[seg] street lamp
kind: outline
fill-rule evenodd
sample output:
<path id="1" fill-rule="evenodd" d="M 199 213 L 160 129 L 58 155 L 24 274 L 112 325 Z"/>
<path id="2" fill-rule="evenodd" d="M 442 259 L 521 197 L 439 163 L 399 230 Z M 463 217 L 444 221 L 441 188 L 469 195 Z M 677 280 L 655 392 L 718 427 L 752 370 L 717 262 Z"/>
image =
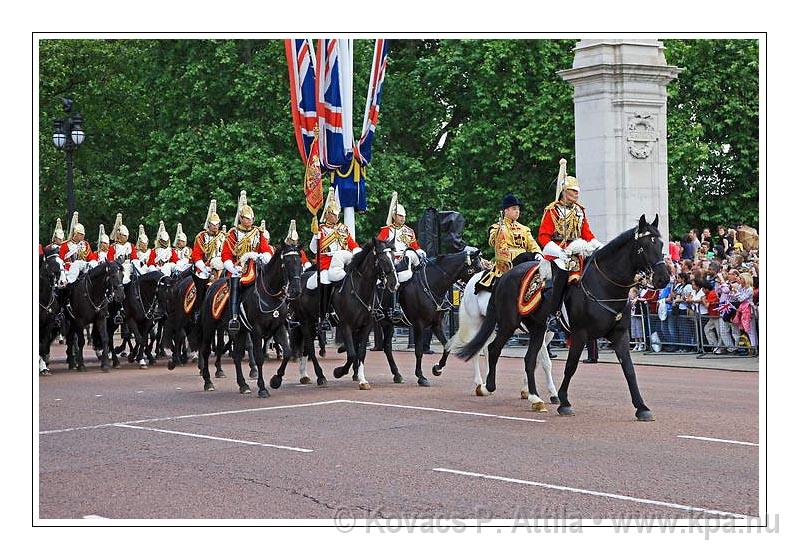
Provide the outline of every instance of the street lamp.
<path id="1" fill-rule="evenodd" d="M 54 129 L 52 139 L 56 148 L 64 150 L 66 154 L 67 174 L 67 210 L 66 223 L 70 223 L 76 204 L 73 185 L 73 153 L 83 142 L 85 138 L 85 133 L 83 129 L 83 120 L 80 114 L 72 115 L 73 100 L 68 98 L 62 98 L 64 109 L 67 114 L 66 118 L 54 120 Z"/>

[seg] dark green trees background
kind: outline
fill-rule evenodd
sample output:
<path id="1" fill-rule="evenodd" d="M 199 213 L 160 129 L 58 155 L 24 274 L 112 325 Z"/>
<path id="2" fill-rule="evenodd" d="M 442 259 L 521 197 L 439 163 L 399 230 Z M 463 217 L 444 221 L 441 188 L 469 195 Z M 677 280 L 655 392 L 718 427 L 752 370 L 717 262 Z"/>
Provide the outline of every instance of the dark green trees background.
<path id="1" fill-rule="evenodd" d="M 71 97 L 84 118 L 87 139 L 75 155 L 75 188 L 81 220 L 93 245 L 101 222 L 109 231 L 118 210 L 132 233 L 143 222 L 151 239 L 161 218 L 173 237 L 178 221 L 190 237 L 200 230 L 210 198 L 216 198 L 223 222 L 232 223 L 239 190 L 246 189 L 258 222 L 264 217 L 275 240 L 285 232 L 292 217 L 305 232 L 311 219 L 302 196 L 303 169 L 295 143 L 289 104 L 288 76 L 282 40 L 44 40 L 39 42 L 39 162 L 39 238 L 49 242 L 56 218 L 65 215 L 65 155 L 52 146 L 52 120 L 64 114 L 59 97 Z M 393 40 L 372 164 L 368 170 L 369 212 L 356 218 L 360 240 L 383 225 L 392 189 L 398 191 L 412 222 L 429 206 L 462 211 L 467 220 L 466 241 L 485 247 L 485 234 L 503 194 L 511 190 L 527 203 L 522 221 L 537 227 L 543 207 L 554 197 L 553 183 L 562 155 L 574 166 L 574 130 L 571 86 L 555 74 L 571 66 L 574 40 Z M 758 226 L 758 43 L 753 40 L 669 40 L 665 41 L 667 62 L 686 69 L 669 87 L 668 129 L 670 213 L 672 233 L 684 233 L 687 228 L 741 223 Z M 355 55 L 355 130 L 359 129 L 372 53 L 371 41 L 360 40 Z"/>

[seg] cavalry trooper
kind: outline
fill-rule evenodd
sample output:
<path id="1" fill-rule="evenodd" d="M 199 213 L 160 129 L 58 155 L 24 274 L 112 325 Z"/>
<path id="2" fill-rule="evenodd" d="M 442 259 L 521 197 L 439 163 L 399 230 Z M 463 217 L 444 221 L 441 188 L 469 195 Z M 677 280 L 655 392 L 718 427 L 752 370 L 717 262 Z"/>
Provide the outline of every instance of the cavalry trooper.
<path id="1" fill-rule="evenodd" d="M 114 241 L 110 246 L 108 251 L 107 260 L 116 260 L 122 262 L 123 274 L 123 285 L 130 282 L 131 259 L 137 259 L 136 250 L 128 240 L 129 236 L 129 230 L 123 223 L 121 213 L 117 213 L 114 225 L 112 229 L 111 237 Z"/>
<path id="2" fill-rule="evenodd" d="M 81 272 L 87 269 L 89 261 L 93 260 L 97 260 L 97 256 L 92 250 L 90 245 L 85 239 L 85 230 L 83 225 L 78 222 L 78 212 L 73 212 L 70 228 L 69 239 L 61 244 L 59 255 L 64 264 L 68 283 L 73 284 Z"/>
<path id="3" fill-rule="evenodd" d="M 187 237 L 183 231 L 181 222 L 178 222 L 174 242 L 174 247 L 177 258 L 176 268 L 179 272 L 188 269 L 191 265 L 192 248 L 187 246 Z"/>
<path id="4" fill-rule="evenodd" d="M 254 226 L 254 213 L 252 208 L 247 204 L 246 191 L 242 190 L 240 194 L 235 221 L 236 225 L 228 233 L 222 248 L 222 259 L 224 268 L 229 274 L 230 299 L 229 304 L 231 309 L 232 317 L 228 324 L 228 330 L 232 333 L 236 333 L 240 327 L 238 318 L 239 310 L 239 297 L 240 277 L 248 262 L 257 258 L 266 263 L 272 258 L 272 251 L 259 228 Z"/>
<path id="5" fill-rule="evenodd" d="M 221 271 L 223 267 L 221 256 L 222 248 L 225 238 L 220 229 L 221 220 L 216 210 L 216 199 L 211 199 L 203 230 L 196 235 L 191 254 L 191 261 L 194 265 L 195 283 L 198 289 L 198 294 L 202 294 L 200 281 L 208 280 L 215 271 Z"/>
<path id="6" fill-rule="evenodd" d="M 589 253 L 603 245 L 595 237 L 590 228 L 585 208 L 577 202 L 580 194 L 580 187 L 577 178 L 566 175 L 566 160 L 561 158 L 557 182 L 556 199 L 546 207 L 540 225 L 538 239 L 543 248 L 544 257 L 563 269 L 567 269 L 573 272 L 577 271 L 576 262 L 572 260 L 573 252 Z M 564 293 L 568 280 L 568 275 L 561 281 L 557 281 L 553 274 L 554 285 L 551 300 L 551 312 L 558 311 L 561 307 Z M 579 251 L 568 246 L 578 238 L 586 242 L 586 248 Z M 578 277 L 574 277 L 572 281 L 577 283 Z"/>
<path id="7" fill-rule="evenodd" d="M 344 268 L 361 249 L 351 235 L 347 226 L 339 222 L 340 206 L 336 199 L 334 189 L 330 188 L 323 211 L 323 222 L 318 228 L 309 245 L 310 250 L 317 255 L 318 273 L 311 276 L 307 283 L 307 288 L 314 290 L 317 286 L 317 276 L 319 276 L 320 288 L 320 322 L 318 326 L 318 331 L 331 330 L 329 315 L 330 296 L 332 291 L 332 283 L 342 280 L 345 276 Z"/>
<path id="8" fill-rule="evenodd" d="M 54 249 L 60 250 L 61 244 L 65 241 L 65 236 L 61 220 L 57 217 L 57 222 L 53 234 L 51 238 L 51 243 L 44 248 L 44 252 L 46 253 L 50 250 Z"/>
<path id="9" fill-rule="evenodd" d="M 419 266 L 421 258 L 426 258 L 426 253 L 420 246 L 413 229 L 406 224 L 406 212 L 403 206 L 398 203 L 398 192 L 393 192 L 386 224 L 378 234 L 377 239 L 384 241 L 394 241 L 395 247 L 394 256 L 395 266 L 398 272 L 398 279 L 401 284 L 407 282 L 412 276 L 414 266 Z M 398 320 L 403 316 L 398 301 L 398 291 L 394 291 L 393 296 L 393 319 Z"/>
<path id="10" fill-rule="evenodd" d="M 164 275 L 169 276 L 178 260 L 177 254 L 171 246 L 169 236 L 164 224 L 163 219 L 159 223 L 159 228 L 157 232 L 155 246 L 150 255 L 147 264 L 150 271 L 160 270 Z"/>
<path id="11" fill-rule="evenodd" d="M 501 215 L 499 221 L 491 226 L 489 232 L 489 245 L 495 249 L 495 258 L 492 268 L 485 273 L 478 282 L 475 287 L 476 292 L 483 290 L 492 290 L 495 280 L 511 269 L 515 258 L 526 252 L 541 254 L 541 249 L 533 237 L 530 229 L 517 221 L 521 213 L 522 203 L 513 193 L 506 193 L 501 202 Z"/>
<path id="12" fill-rule="evenodd" d="M 143 225 L 139 223 L 138 235 L 135 248 L 135 253 L 132 253 L 131 262 L 140 274 L 144 274 L 148 272 L 148 264 L 153 251 L 149 247 L 149 240 L 147 236 Z"/>
<path id="13" fill-rule="evenodd" d="M 106 261 L 110 245 L 110 240 L 109 236 L 105 232 L 104 225 L 100 223 L 99 229 L 99 233 L 96 253 L 97 257 L 96 261 L 92 261 L 95 265 Z"/>

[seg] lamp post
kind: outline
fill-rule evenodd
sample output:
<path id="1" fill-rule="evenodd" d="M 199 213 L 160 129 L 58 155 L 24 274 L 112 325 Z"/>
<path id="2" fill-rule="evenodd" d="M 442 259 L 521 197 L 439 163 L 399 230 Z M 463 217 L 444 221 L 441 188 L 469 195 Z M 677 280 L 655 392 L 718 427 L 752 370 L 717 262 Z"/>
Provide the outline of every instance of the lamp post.
<path id="1" fill-rule="evenodd" d="M 62 98 L 66 118 L 54 120 L 53 142 L 56 147 L 65 151 L 67 168 L 66 179 L 67 201 L 67 214 L 65 223 L 69 224 L 76 207 L 73 182 L 73 153 L 83 142 L 85 138 L 85 133 L 82 127 L 83 123 L 82 117 L 78 114 L 72 115 L 73 100 L 68 98 Z"/>

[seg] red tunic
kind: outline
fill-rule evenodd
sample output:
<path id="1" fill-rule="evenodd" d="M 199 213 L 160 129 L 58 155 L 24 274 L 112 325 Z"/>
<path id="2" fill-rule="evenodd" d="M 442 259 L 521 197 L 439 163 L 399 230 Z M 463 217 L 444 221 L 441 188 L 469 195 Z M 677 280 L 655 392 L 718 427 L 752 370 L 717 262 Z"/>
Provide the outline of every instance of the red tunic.
<path id="1" fill-rule="evenodd" d="M 75 245 L 74 242 L 69 241 L 62 243 L 59 252 L 59 256 L 65 264 L 65 269 L 69 271 L 70 264 L 76 260 L 84 260 L 86 261 L 97 260 L 97 254 L 91 250 L 90 244 L 85 239 L 79 243 L 83 247 L 75 251 L 74 251 L 68 256 L 72 249 L 70 244 Z"/>
<path id="2" fill-rule="evenodd" d="M 420 250 L 421 248 L 414 232 L 412 228 L 404 224 L 403 226 L 398 227 L 389 225 L 382 227 L 376 239 L 384 241 L 395 240 L 396 253 L 402 253 L 408 248 L 415 250 Z"/>
<path id="3" fill-rule="evenodd" d="M 175 250 L 170 248 L 169 251 L 170 252 L 168 260 L 163 262 L 156 262 L 156 255 L 164 248 L 154 248 L 151 252 L 147 264 L 149 266 L 160 266 L 168 262 L 177 263 L 178 259 L 177 254 Z"/>
<path id="4" fill-rule="evenodd" d="M 360 248 L 358 244 L 350 235 L 349 230 L 345 224 L 338 223 L 334 226 L 330 226 L 326 224 L 322 224 L 315 239 L 317 241 L 316 245 L 319 256 L 318 258 L 320 270 L 328 270 L 330 266 L 332 255 L 335 251 L 347 249 L 351 252 L 356 248 Z"/>
<path id="5" fill-rule="evenodd" d="M 117 244 L 115 243 L 110 246 L 107 256 L 107 260 L 110 261 L 114 260 L 116 257 L 116 248 Z M 131 259 L 136 259 L 138 258 L 135 246 L 132 246 L 129 254 Z M 126 244 L 130 244 L 127 241 Z"/>
<path id="6" fill-rule="evenodd" d="M 538 234 L 538 241 L 543 250 L 551 240 L 562 248 L 566 248 L 574 239 L 566 239 L 554 240 L 553 236 L 557 234 L 557 230 L 556 226 L 559 216 L 559 210 L 564 206 L 562 202 L 558 201 L 547 206 L 543 215 Z M 579 222 L 578 226 L 580 230 L 578 237 L 588 242 L 595 238 L 590 228 L 584 207 L 576 203 L 575 204 Z M 555 257 L 549 256 L 545 257 L 551 259 Z"/>
<path id="7" fill-rule="evenodd" d="M 233 228 L 228 233 L 222 248 L 222 254 L 221 256 L 223 263 L 230 259 L 234 264 L 238 264 L 239 259 L 234 255 L 234 250 L 240 242 L 240 238 L 251 232 L 242 232 L 237 228 Z M 243 252 L 253 252 L 275 254 L 266 240 L 263 235 L 258 234 L 254 235 L 250 238 L 250 246 L 246 248 Z"/>

